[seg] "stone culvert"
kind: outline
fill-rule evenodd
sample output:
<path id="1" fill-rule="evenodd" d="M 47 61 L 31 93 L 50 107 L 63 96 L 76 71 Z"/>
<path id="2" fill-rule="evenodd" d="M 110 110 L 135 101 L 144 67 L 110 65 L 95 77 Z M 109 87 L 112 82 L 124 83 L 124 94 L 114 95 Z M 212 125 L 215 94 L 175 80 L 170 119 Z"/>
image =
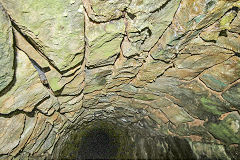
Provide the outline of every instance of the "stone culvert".
<path id="1" fill-rule="evenodd" d="M 238 159 L 240 155 L 240 27 L 240 1 L 233 0 L 58 0 L 0 0 L 0 159 L 83 159 L 88 158 L 147 159 Z"/>

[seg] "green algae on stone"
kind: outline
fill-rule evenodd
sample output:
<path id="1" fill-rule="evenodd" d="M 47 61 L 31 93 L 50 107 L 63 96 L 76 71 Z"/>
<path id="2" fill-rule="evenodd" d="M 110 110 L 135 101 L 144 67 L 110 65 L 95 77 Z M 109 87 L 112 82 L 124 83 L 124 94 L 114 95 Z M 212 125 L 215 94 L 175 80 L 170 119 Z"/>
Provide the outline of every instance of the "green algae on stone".
<path id="1" fill-rule="evenodd" d="M 91 22 L 89 19 L 86 19 L 86 36 L 88 44 L 91 48 L 92 49 L 98 48 L 103 45 L 103 44 L 112 40 L 124 34 L 125 32 L 125 26 L 124 21 L 125 20 L 121 19 L 117 21 L 113 21 L 104 23 L 99 23 L 101 24 Z"/>
<path id="2" fill-rule="evenodd" d="M 214 134 L 214 137 L 220 140 L 225 142 L 227 144 L 240 144 L 240 125 L 239 127 L 240 121 L 240 117 L 238 113 L 239 112 L 231 112 L 225 117 L 217 123 L 211 122 L 211 121 L 204 124 L 204 125 L 213 136 Z"/>
<path id="3" fill-rule="evenodd" d="M 194 29 L 206 16 L 215 6 L 216 4 L 216 0 L 207 1 L 203 0 L 194 1 L 194 2 L 191 0 L 183 0 L 185 1 L 181 1 L 180 6 L 175 16 L 177 16 L 176 17 L 173 22 L 173 25 L 181 32 L 176 32 L 174 33 L 178 35 L 174 35 L 174 37 L 178 37 L 180 38 L 182 34 L 184 34 L 190 30 Z"/>
<path id="4" fill-rule="evenodd" d="M 91 51 L 89 56 L 88 59 L 87 65 L 90 66 L 97 66 L 113 64 L 114 62 L 114 58 L 115 60 L 117 56 L 120 52 L 120 43 L 122 42 L 122 38 L 120 37 L 121 38 L 116 38 L 107 43 L 103 44 L 101 47 L 97 48 L 96 49 Z"/>
<path id="5" fill-rule="evenodd" d="M 13 0 L 4 1 L 6 0 L 1 0 L 1 2 L 14 21 L 18 26 L 20 30 L 23 34 L 31 39 L 37 48 L 61 71 L 65 71 L 77 65 L 83 58 L 82 54 L 84 50 L 84 17 L 82 7 L 82 1 L 76 1 L 72 5 L 69 0 L 58 1 L 58 0 L 21 0 L 17 1 Z"/>
<path id="6" fill-rule="evenodd" d="M 218 115 L 218 116 L 224 113 L 221 109 L 220 107 L 219 109 L 218 103 L 214 101 L 213 100 L 206 97 L 202 97 L 200 100 L 202 104 L 203 108 L 204 111 L 212 113 L 214 115 Z"/>
<path id="7" fill-rule="evenodd" d="M 104 88 L 104 86 L 86 86 L 84 90 L 84 94 L 85 92 L 86 94 L 89 93 L 100 90 Z"/>
<path id="8" fill-rule="evenodd" d="M 110 22 L 97 24 L 93 23 L 89 20 L 87 24 L 86 22 L 86 34 L 88 49 L 86 55 L 87 62 L 87 66 L 94 67 L 109 65 L 114 63 L 117 56 L 120 52 L 120 46 L 122 42 L 125 27 L 124 25 L 124 21 L 121 19 L 122 20 Z"/>
<path id="9" fill-rule="evenodd" d="M 147 88 L 153 93 L 157 95 L 162 93 L 166 93 L 166 94 L 171 96 L 169 96 L 170 100 L 176 104 L 184 109 L 188 113 L 197 117 L 202 120 L 204 120 L 209 117 L 211 117 L 220 116 L 221 114 L 229 111 L 229 104 L 225 102 L 223 102 L 218 98 L 215 96 L 209 96 L 208 98 L 208 93 L 209 91 L 204 88 L 202 84 L 201 84 L 196 81 L 186 82 L 182 82 L 175 78 L 162 76 L 158 78 L 152 83 L 147 84 Z"/>
<path id="10" fill-rule="evenodd" d="M 209 26 L 215 22 L 225 14 L 228 10 L 232 8 L 234 4 L 223 2 L 225 1 L 218 1 L 214 7 L 214 8 L 209 11 L 206 15 L 197 25 L 195 29 L 202 29 L 204 27 Z"/>
<path id="11" fill-rule="evenodd" d="M 220 27 L 222 30 L 226 29 L 230 29 L 230 25 L 233 20 L 237 14 L 236 11 L 232 10 L 231 11 L 227 13 L 221 18 L 220 23 Z"/>
<path id="12" fill-rule="evenodd" d="M 12 80 L 14 75 L 14 68 L 13 63 L 14 59 L 13 40 L 13 33 L 11 23 L 9 18 L 7 14 L 3 8 L 1 4 L 0 5 L 0 91 L 1 91 L 6 87 L 7 87 Z"/>
<path id="13" fill-rule="evenodd" d="M 175 56 L 174 52 L 173 54 L 171 50 L 164 50 L 160 48 L 156 50 L 152 52 L 151 51 L 151 56 L 152 56 L 154 60 L 162 60 L 168 62 L 173 58 L 175 57 Z"/>
<path id="14" fill-rule="evenodd" d="M 61 89 L 63 87 L 59 84 L 60 78 L 58 77 L 53 77 L 49 79 L 49 84 L 52 90 L 55 92 Z"/>
<path id="15" fill-rule="evenodd" d="M 230 26 L 230 31 L 237 33 L 240 33 L 240 23 L 239 25 L 240 17 L 240 13 L 239 11 L 237 15 L 231 23 Z"/>

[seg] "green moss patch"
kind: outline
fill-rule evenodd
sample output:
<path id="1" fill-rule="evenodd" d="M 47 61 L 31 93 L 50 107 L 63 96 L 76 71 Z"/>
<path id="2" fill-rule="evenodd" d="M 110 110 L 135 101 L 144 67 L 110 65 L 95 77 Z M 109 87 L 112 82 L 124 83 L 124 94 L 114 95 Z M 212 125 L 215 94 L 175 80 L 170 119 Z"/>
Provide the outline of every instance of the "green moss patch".
<path id="1" fill-rule="evenodd" d="M 202 97 L 201 100 L 200 100 L 203 107 L 203 110 L 207 112 L 214 114 L 212 115 L 217 115 L 219 116 L 224 113 L 220 107 L 218 103 L 208 98 L 204 97 Z"/>
<path id="2" fill-rule="evenodd" d="M 232 113 L 230 114 L 218 123 L 209 122 L 205 124 L 206 127 L 212 135 L 216 138 L 223 141 L 228 144 L 240 144 L 240 135 L 239 126 L 240 118 L 239 114 L 235 113 Z"/>

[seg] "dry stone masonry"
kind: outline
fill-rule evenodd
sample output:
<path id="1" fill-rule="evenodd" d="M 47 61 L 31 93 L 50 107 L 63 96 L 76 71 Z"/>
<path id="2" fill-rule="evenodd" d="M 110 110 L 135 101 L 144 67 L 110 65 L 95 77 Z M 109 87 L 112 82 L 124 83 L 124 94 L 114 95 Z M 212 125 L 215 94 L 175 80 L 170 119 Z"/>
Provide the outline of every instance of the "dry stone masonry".
<path id="1" fill-rule="evenodd" d="M 240 0 L 234 0 L 57 0 L 0 0 L 0 156 L 0 160 L 23 159 L 73 159 L 98 158 L 140 159 L 238 159 L 240 155 Z M 94 144 L 96 139 L 100 140 L 103 146 Z"/>

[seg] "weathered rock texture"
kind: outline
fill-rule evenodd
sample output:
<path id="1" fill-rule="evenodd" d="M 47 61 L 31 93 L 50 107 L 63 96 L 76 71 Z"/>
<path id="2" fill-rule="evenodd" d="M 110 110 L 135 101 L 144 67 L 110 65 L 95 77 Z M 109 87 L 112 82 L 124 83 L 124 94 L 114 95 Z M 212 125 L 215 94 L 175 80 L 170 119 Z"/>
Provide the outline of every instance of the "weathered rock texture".
<path id="1" fill-rule="evenodd" d="M 238 159 L 240 154 L 240 1 L 236 0 L 65 0 L 0 0 L 0 159 L 36 159 L 68 157 L 66 148 L 71 148 L 72 140 L 71 136 L 75 136 L 74 145 L 79 146 L 76 136 L 84 135 L 83 130 L 89 127 L 95 126 L 94 122 L 102 121 L 106 124 L 116 125 L 123 138 L 116 156 L 110 158 L 133 158 L 182 159 L 186 158 L 193 159 Z M 81 150 L 73 153 L 78 154 Z"/>

